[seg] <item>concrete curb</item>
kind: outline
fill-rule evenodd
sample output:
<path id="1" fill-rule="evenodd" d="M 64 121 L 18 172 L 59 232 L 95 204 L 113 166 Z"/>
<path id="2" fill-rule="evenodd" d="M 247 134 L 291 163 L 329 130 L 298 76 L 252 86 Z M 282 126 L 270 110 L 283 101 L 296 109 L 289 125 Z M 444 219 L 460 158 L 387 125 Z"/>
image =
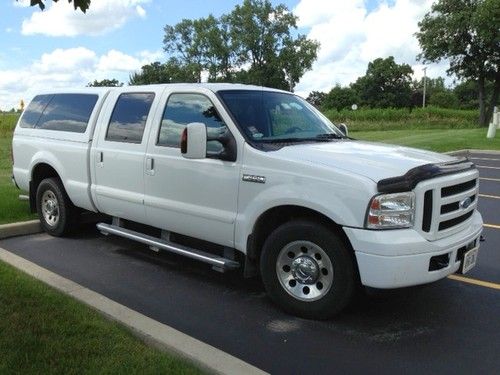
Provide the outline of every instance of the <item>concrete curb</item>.
<path id="1" fill-rule="evenodd" d="M 6 238 L 25 235 L 34 234 L 42 232 L 42 229 L 39 220 L 31 220 L 33 221 L 20 222 L 0 225 L 0 239 L 4 239 Z"/>
<path id="2" fill-rule="evenodd" d="M 91 290 L 84 287 L 68 279 L 62 277 L 4 249 L 0 248 L 0 260 L 14 267 L 97 310 L 109 318 L 122 324 L 131 330 L 136 336 L 159 349 L 173 353 L 194 363 L 203 369 L 213 373 L 222 374 L 267 374 L 261 370 L 214 347 L 185 334 L 171 327 L 154 320 Z"/>
<path id="3" fill-rule="evenodd" d="M 453 151 L 445 152 L 445 154 L 453 155 L 470 154 L 481 154 L 485 153 L 489 154 L 500 155 L 500 151 L 496 150 L 487 150 L 467 149 L 463 149 L 461 150 L 457 150 Z"/>

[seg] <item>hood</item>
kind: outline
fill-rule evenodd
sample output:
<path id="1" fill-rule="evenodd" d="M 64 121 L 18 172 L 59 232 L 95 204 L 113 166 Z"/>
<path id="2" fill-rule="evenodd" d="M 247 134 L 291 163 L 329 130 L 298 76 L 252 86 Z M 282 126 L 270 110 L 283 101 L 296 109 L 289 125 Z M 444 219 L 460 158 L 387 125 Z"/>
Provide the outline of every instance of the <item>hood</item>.
<path id="1" fill-rule="evenodd" d="M 281 148 L 276 152 L 276 156 L 322 165 L 329 167 L 342 169 L 369 178 L 375 182 L 382 179 L 404 175 L 408 170 L 421 165 L 446 162 L 457 160 L 453 157 L 433 152 L 405 147 L 378 143 L 345 140 L 347 141 L 321 142 L 310 144 L 297 144 Z"/>

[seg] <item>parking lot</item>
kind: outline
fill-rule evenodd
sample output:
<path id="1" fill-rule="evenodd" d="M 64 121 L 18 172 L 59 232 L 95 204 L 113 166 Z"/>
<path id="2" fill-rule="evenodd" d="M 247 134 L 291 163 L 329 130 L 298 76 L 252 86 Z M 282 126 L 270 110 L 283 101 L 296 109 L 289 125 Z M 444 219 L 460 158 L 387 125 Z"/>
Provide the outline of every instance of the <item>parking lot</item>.
<path id="1" fill-rule="evenodd" d="M 113 237 L 104 237 L 89 224 L 74 238 L 53 238 L 45 234 L 14 238 L 0 241 L 0 247 L 8 250 L 148 316 L 229 353 L 272 374 L 329 373 L 336 372 L 363 373 L 376 371 L 414 373 L 430 372 L 449 373 L 497 373 L 500 366 L 500 174 L 500 154 L 483 154 L 470 155 L 480 172 L 480 189 L 479 208 L 485 222 L 484 235 L 486 241 L 482 242 L 477 265 L 469 274 L 457 277 L 453 276 L 430 285 L 389 291 L 370 291 L 336 319 L 324 322 L 303 320 L 284 314 L 271 303 L 258 280 L 244 280 L 237 274 L 221 274 L 214 272 L 207 266 L 169 254 L 152 252 L 142 245 Z"/>

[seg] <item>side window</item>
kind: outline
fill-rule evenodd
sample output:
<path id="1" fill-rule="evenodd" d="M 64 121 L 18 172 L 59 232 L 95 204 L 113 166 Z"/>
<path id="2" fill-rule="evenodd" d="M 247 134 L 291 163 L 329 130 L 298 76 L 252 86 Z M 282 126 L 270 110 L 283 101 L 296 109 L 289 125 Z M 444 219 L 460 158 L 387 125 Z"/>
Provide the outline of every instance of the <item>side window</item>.
<path id="1" fill-rule="evenodd" d="M 163 116 L 157 144 L 163 146 L 179 148 L 181 135 L 187 124 L 195 122 L 203 122 L 207 127 L 207 137 L 215 136 L 226 130 L 226 126 L 220 117 L 211 101 L 206 96 L 199 94 L 183 94 L 172 94 L 169 98 Z M 222 151 L 222 145 L 217 141 L 209 141 L 207 144 L 207 154 L 215 154 Z"/>
<path id="2" fill-rule="evenodd" d="M 109 141 L 132 143 L 141 143 L 147 118 L 149 114 L 154 97 L 154 93 L 125 93 L 120 95 L 115 105 L 110 121 L 105 139 Z"/>
<path id="3" fill-rule="evenodd" d="M 45 108 L 36 125 L 36 128 L 48 130 L 54 130 L 81 133 L 85 133 L 92 112 L 99 97 L 93 94 L 55 94 Z"/>
<path id="4" fill-rule="evenodd" d="M 34 128 L 36 125 L 45 108 L 50 101 L 53 95 L 39 95 L 34 97 L 24 112 L 19 126 L 22 128 Z"/>

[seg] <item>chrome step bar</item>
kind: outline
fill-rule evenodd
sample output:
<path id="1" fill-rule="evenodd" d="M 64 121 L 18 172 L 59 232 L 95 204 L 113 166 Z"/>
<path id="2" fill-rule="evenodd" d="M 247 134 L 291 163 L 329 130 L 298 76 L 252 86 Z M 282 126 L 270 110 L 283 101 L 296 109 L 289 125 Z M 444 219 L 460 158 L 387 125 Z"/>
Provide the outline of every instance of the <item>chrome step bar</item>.
<path id="1" fill-rule="evenodd" d="M 210 264 L 214 270 L 221 272 L 239 268 L 240 264 L 236 261 L 222 257 L 196 249 L 177 244 L 155 237 L 120 227 L 120 226 L 103 223 L 98 223 L 97 227 L 100 232 L 105 235 L 112 234 L 148 245 L 151 249 L 159 249 L 167 251 Z"/>

